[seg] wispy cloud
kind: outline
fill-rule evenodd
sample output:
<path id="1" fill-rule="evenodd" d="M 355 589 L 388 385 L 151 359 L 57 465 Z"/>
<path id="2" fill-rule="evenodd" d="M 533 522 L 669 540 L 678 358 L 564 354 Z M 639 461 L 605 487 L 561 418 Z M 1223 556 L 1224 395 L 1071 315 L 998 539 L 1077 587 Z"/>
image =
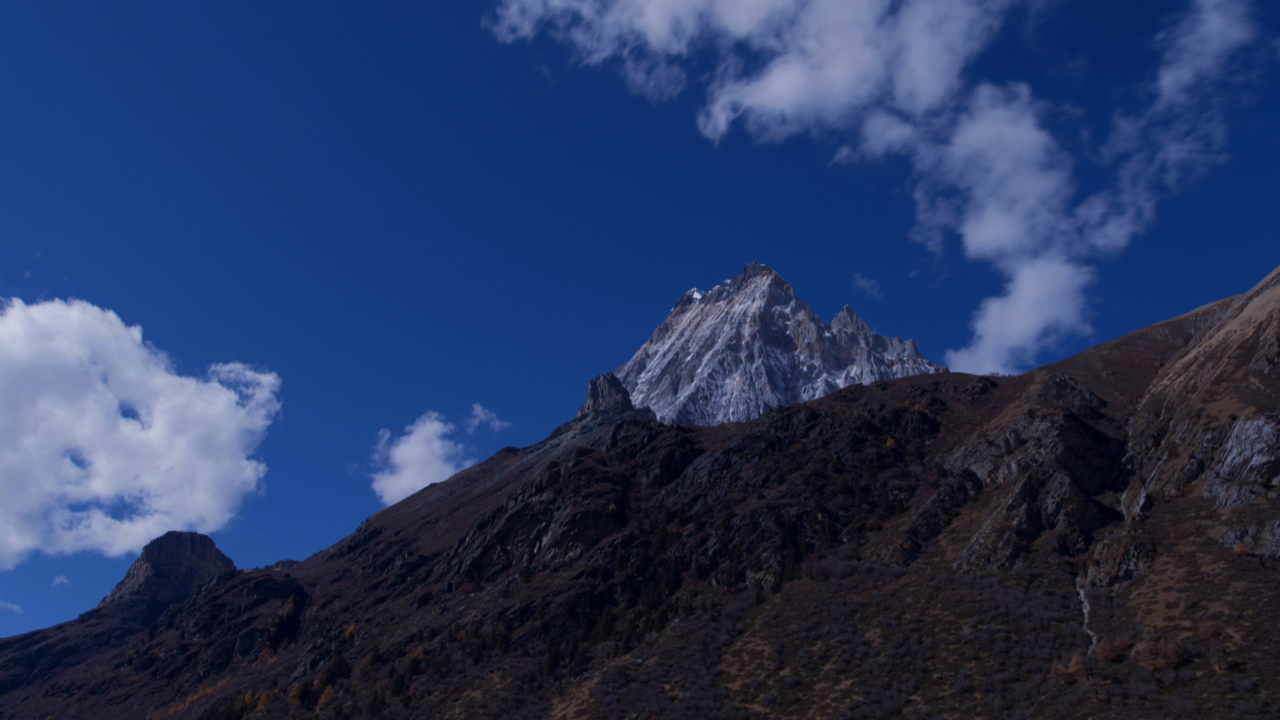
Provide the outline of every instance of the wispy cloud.
<path id="1" fill-rule="evenodd" d="M 52 581 L 51 588 L 55 588 L 61 585 L 69 585 L 69 578 L 65 575 L 60 575 L 54 577 Z"/>
<path id="2" fill-rule="evenodd" d="M 487 426 L 492 431 L 496 433 L 511 426 L 511 423 L 502 420 L 494 413 L 478 403 L 474 403 L 471 416 L 464 423 L 466 430 L 468 434 L 473 434 L 482 426 Z"/>
<path id="3" fill-rule="evenodd" d="M 842 164 L 902 154 L 915 165 L 916 239 L 937 253 L 957 237 L 967 258 L 991 264 L 1007 279 L 1004 294 L 984 301 L 974 314 L 972 343 L 947 355 L 956 370 L 1008 372 L 1034 363 L 1042 350 L 1065 336 L 1089 333 L 1088 290 L 1095 276 L 1094 262 L 1120 251 L 1153 221 L 1158 201 L 1222 159 L 1228 130 L 1217 101 L 1240 51 L 1256 39 L 1251 0 L 1195 0 L 1155 39 L 1163 57 L 1150 76 L 1145 110 L 1117 115 L 1100 154 L 1111 174 L 1103 189 L 1082 195 L 1076 181 L 1075 162 L 1041 120 L 1054 108 L 1023 83 L 998 84 L 971 77 L 972 60 L 990 44 L 1015 7 L 1029 8 L 1038 23 L 1049 22 L 1050 4 L 1035 0 L 683 0 L 501 0 L 489 24 L 498 39 L 509 42 L 547 32 L 573 48 L 582 64 L 616 66 L 634 91 L 656 99 L 669 97 L 698 82 L 707 93 L 696 123 L 705 136 L 716 142 L 738 126 L 762 141 L 778 141 L 802 133 L 846 138 L 833 161 Z M 707 82 L 691 81 L 693 64 L 711 54 L 716 68 Z"/>
<path id="4" fill-rule="evenodd" d="M 1172 106 L 1185 106 L 1201 99 L 1196 90 L 1206 82 L 1213 83 L 1222 75 L 1237 49 L 1254 41 L 1257 31 L 1252 21 L 1250 4 L 1242 0 L 1194 0 L 1192 9 L 1157 38 L 1164 47 L 1163 61 L 1157 75 L 1157 100 L 1152 109 L 1157 112 Z"/>
<path id="5" fill-rule="evenodd" d="M 147 542 L 169 530 L 219 530 L 236 514 L 245 495 L 255 491 L 267 467 L 252 457 L 279 409 L 279 376 L 236 363 L 213 365 L 204 377 L 179 376 L 164 353 L 144 342 L 141 328 L 127 326 L 116 314 L 82 301 L 52 301 L 29 305 L 14 299 L 0 313 L 0 477 L 0 569 L 10 569 L 37 550 L 54 555 L 92 549 L 112 556 L 140 550 Z"/>
<path id="6" fill-rule="evenodd" d="M 438 413 L 428 412 L 406 428 L 403 435 L 395 437 L 385 428 L 379 433 L 373 456 L 374 464 L 377 469 L 372 475 L 372 486 L 383 505 L 391 505 L 432 484 L 442 482 L 476 462 L 468 457 L 464 446 L 450 438 L 457 428 Z"/>
<path id="7" fill-rule="evenodd" d="M 947 354 L 947 363 L 957 370 L 1010 372 L 1033 364 L 1040 350 L 1066 335 L 1089 333 L 1087 291 L 1096 273 L 1091 261 L 1121 251 L 1154 221 L 1159 200 L 1176 192 L 1182 183 L 1223 161 L 1228 128 L 1219 102 L 1231 58 L 1254 38 L 1247 0 L 1198 0 L 1158 38 L 1164 54 L 1147 108 L 1135 116 L 1117 115 L 1103 154 L 1114 171 L 1110 187 L 1076 202 L 1071 161 L 1037 120 L 1037 106 L 1012 96 L 983 110 L 982 95 L 991 91 L 979 87 L 974 108 L 945 146 L 953 161 L 956 148 L 970 148 L 969 161 L 949 164 L 953 184 L 967 201 L 951 222 L 930 223 L 932 207 L 944 194 L 923 195 L 921 227 L 951 226 L 961 234 L 967 255 L 992 262 L 1008 278 L 1005 295 L 985 300 L 974 317 L 974 338 L 968 347 Z M 966 142 L 972 128 L 990 123 L 985 144 Z M 992 170 L 1004 170 L 1007 184 L 987 185 Z M 1003 112 L 1006 122 L 994 118 Z"/>
<path id="8" fill-rule="evenodd" d="M 22 608 L 16 604 L 0 600 L 0 610 L 7 610 L 21 615 L 23 612 Z"/>
<path id="9" fill-rule="evenodd" d="M 855 273 L 853 279 L 853 283 L 855 287 L 866 295 L 870 299 L 878 301 L 883 298 L 881 284 L 876 280 L 865 276 L 860 273 Z"/>

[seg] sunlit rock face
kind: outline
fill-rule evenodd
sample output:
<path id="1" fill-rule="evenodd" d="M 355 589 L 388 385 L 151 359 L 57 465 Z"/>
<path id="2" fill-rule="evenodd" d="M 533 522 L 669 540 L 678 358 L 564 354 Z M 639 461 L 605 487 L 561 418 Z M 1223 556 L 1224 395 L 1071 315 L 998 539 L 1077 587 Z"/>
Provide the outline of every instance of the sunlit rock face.
<path id="1" fill-rule="evenodd" d="M 753 419 L 778 406 L 816 399 L 843 387 L 947 370 L 926 360 L 913 341 L 885 337 L 874 332 L 846 305 L 830 324 L 824 322 L 804 303 L 797 298 L 791 285 L 768 267 L 753 262 L 736 277 L 706 292 L 694 289 L 685 294 L 645 345 L 616 372 L 637 407 L 651 408 L 662 422 L 707 426 Z"/>

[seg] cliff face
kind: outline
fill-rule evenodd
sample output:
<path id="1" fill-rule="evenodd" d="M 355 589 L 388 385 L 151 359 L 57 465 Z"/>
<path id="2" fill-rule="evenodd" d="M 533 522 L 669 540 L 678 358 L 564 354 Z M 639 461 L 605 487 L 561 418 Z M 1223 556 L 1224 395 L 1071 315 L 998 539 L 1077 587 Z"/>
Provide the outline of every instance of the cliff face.
<path id="1" fill-rule="evenodd" d="M 609 375 L 593 380 L 580 413 L 537 446 L 509 449 L 372 517 L 341 542 L 288 569 L 221 573 L 142 629 L 111 614 L 114 602 L 57 628 L 0 641 L 0 714 L 6 717 L 360 717 L 627 718 L 639 713 L 665 717 L 1273 717 L 1280 714 L 1280 608 L 1273 600 L 1280 575 L 1280 475 L 1280 305 L 1275 274 L 1256 289 L 1014 378 L 929 374 L 851 387 L 738 424 L 704 427 L 662 424 Z"/>
<path id="2" fill-rule="evenodd" d="M 765 265 L 750 264 L 740 275 L 705 293 L 694 288 L 684 295 L 646 344 L 615 373 L 638 407 L 651 408 L 662 421 L 706 426 L 752 419 L 780 405 L 812 400 L 848 386 L 946 370 L 925 360 L 913 342 L 877 335 L 847 306 L 828 325 L 796 297 L 792 286 Z"/>

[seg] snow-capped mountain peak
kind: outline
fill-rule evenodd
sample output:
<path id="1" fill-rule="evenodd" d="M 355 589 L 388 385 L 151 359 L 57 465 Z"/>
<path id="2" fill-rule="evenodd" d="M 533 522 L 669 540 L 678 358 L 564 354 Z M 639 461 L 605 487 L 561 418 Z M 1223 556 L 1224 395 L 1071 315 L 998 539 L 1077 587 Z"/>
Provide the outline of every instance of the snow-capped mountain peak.
<path id="1" fill-rule="evenodd" d="M 797 298 L 791 285 L 767 266 L 752 262 L 742 273 L 706 292 L 694 288 L 684 294 L 652 337 L 630 360 L 615 372 L 636 406 L 652 409 L 662 421 L 701 425 L 748 420 L 783 404 L 811 400 L 850 385 L 947 370 L 924 359 L 914 342 L 878 335 L 847 305 L 828 325 Z"/>

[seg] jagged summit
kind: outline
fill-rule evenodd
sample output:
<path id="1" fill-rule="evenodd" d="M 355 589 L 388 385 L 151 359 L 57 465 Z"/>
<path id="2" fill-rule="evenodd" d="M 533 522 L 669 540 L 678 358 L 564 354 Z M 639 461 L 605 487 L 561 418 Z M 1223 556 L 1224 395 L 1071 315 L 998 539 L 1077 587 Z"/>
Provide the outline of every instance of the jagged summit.
<path id="1" fill-rule="evenodd" d="M 634 410 L 633 404 L 626 389 L 614 374 L 608 373 L 596 377 L 589 385 L 588 394 L 586 401 L 576 414 L 577 418 L 604 412 L 616 411 L 623 412 Z"/>
<path id="2" fill-rule="evenodd" d="M 138 598 L 165 606 L 185 600 L 200 585 L 222 572 L 235 569 L 235 563 L 219 550 L 211 538 L 200 533 L 171 531 L 147 544 L 121 581 L 100 604 L 107 605 Z"/>
<path id="3" fill-rule="evenodd" d="M 615 372 L 636 406 L 652 409 L 662 421 L 706 426 L 752 419 L 780 405 L 811 400 L 847 386 L 946 370 L 924 359 L 914 342 L 877 335 L 847 304 L 828 325 L 796 297 L 793 286 L 764 264 L 751 263 L 737 276 L 705 292 L 694 287 L 683 295 L 659 328 L 633 358 Z"/>

